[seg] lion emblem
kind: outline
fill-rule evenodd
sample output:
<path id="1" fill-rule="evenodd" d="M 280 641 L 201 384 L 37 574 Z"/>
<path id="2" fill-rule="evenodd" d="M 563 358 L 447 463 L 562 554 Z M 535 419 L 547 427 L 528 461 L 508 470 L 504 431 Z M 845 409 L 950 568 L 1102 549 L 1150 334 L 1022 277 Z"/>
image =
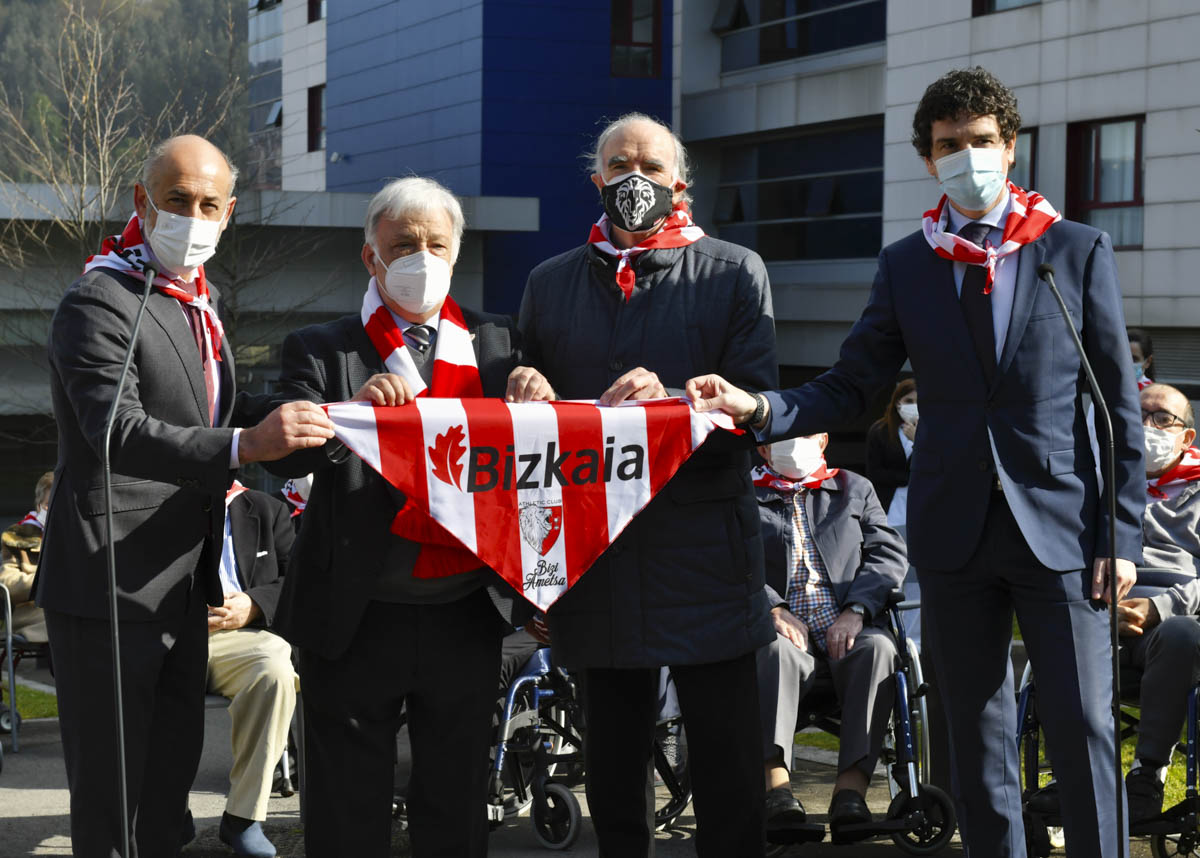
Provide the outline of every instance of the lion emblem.
<path id="1" fill-rule="evenodd" d="M 625 227 L 634 228 L 641 226 L 644 219 L 653 206 L 655 201 L 654 189 L 650 182 L 638 176 L 633 176 L 617 187 L 616 202 L 617 208 L 625 222 Z"/>
<path id="2" fill-rule="evenodd" d="M 554 545 L 561 530 L 561 505 L 547 505 L 531 502 L 521 504 L 519 511 L 519 523 L 522 535 L 527 544 L 541 555 L 545 555 Z"/>

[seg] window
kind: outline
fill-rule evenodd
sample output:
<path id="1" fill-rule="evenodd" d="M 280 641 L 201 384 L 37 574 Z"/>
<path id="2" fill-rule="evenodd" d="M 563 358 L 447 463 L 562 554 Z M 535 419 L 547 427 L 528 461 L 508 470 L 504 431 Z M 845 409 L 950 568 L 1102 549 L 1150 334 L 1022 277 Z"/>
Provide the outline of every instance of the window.
<path id="1" fill-rule="evenodd" d="M 1116 249 L 1140 248 L 1143 241 L 1142 132 L 1144 117 L 1127 118 L 1075 124 L 1068 126 L 1068 171 L 1067 192 L 1069 216 L 1108 232 Z"/>
<path id="2" fill-rule="evenodd" d="M 754 249 L 768 261 L 874 257 L 882 246 L 883 140 L 882 119 L 873 119 L 868 122 L 834 129 L 814 130 L 723 147 L 714 219 L 721 238 Z"/>
<path id="3" fill-rule="evenodd" d="M 326 149 L 325 84 L 308 88 L 308 152 Z"/>
<path id="4" fill-rule="evenodd" d="M 613 0 L 611 7 L 611 75 L 617 77 L 634 77 L 657 78 L 661 73 L 660 45 L 661 41 L 661 9 L 660 0 Z"/>
<path id="5" fill-rule="evenodd" d="M 721 70 L 726 72 L 882 41 L 886 38 L 886 0 L 723 0 L 714 18 L 712 29 L 722 38 Z"/>
<path id="6" fill-rule="evenodd" d="M 1041 2 L 1041 0 L 973 0 L 972 5 L 972 11 L 974 16 L 979 16 L 1035 4 Z"/>
<path id="7" fill-rule="evenodd" d="M 310 23 L 321 20 L 326 19 L 326 0 L 308 0 L 308 22 Z"/>
<path id="8" fill-rule="evenodd" d="M 1037 141 L 1037 128 L 1020 129 L 1016 137 L 1015 160 L 1009 172 L 1008 177 L 1014 184 L 1026 190 L 1035 189 L 1036 175 L 1035 165 Z"/>

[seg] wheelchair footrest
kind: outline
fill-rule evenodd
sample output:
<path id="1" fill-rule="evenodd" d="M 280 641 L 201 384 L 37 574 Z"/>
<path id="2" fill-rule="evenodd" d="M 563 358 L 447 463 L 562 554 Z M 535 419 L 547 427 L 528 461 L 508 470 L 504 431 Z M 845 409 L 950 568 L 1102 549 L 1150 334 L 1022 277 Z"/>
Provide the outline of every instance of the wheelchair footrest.
<path id="1" fill-rule="evenodd" d="M 824 839 L 826 831 L 822 823 L 805 822 L 774 828 L 768 827 L 766 833 L 766 841 L 773 845 L 791 845 L 795 844 L 819 842 Z"/>
<path id="2" fill-rule="evenodd" d="M 874 819 L 868 822 L 843 825 L 831 830 L 833 844 L 844 844 L 853 843 L 876 837 L 885 836 L 909 830 L 909 824 L 907 818 L 895 819 Z"/>

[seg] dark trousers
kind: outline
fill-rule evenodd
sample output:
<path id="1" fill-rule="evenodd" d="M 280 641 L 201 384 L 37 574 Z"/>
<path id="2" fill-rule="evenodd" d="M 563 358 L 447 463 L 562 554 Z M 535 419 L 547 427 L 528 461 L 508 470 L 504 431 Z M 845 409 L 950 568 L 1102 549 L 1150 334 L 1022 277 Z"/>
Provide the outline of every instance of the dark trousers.
<path id="1" fill-rule="evenodd" d="M 1015 611 L 1037 682 L 1039 711 L 1051 760 L 1059 784 L 1068 857 L 1075 858 L 1114 858 L 1115 803 L 1125 799 L 1114 783 L 1108 614 L 1103 604 L 1090 602 L 1091 569 L 1057 573 L 1042 566 L 1028 546 L 1001 492 L 993 492 L 981 544 L 963 568 L 948 572 L 919 571 L 927 639 L 947 719 L 960 826 L 970 858 L 1024 858 L 1026 851 L 1021 812 L 1016 713 L 1012 665 L 1009 654 L 1013 616 Z"/>
<path id="2" fill-rule="evenodd" d="M 1122 661 L 1141 670 L 1140 697 L 1141 706 L 1136 753 L 1136 759 L 1167 765 L 1184 726 L 1189 694 L 1200 680 L 1200 622 L 1196 616 L 1170 616 L 1143 635 L 1122 639 Z"/>
<path id="3" fill-rule="evenodd" d="M 186 614 L 166 620 L 120 623 L 120 635 L 128 800 L 132 833 L 130 858 L 178 855 L 188 794 L 197 770 L 203 743 L 205 685 L 207 661 L 206 605 L 195 589 Z M 45 614 L 55 674 L 61 733 L 71 799 L 71 828 L 73 855 L 102 858 L 120 855 L 121 833 L 117 743 L 109 622 L 105 619 L 84 618 L 47 610 Z"/>
<path id="4" fill-rule="evenodd" d="M 407 802 L 413 857 L 473 858 L 486 855 L 488 830 L 486 814 L 487 764 L 503 625 L 495 608 L 482 589 L 459 601 L 440 606 L 371 602 L 347 651 L 332 661 L 301 650 L 299 671 L 304 692 L 307 786 L 305 832 L 306 854 L 312 858 L 390 856 L 391 812 L 396 736 L 402 708 L 407 710 L 413 760 Z"/>
<path id="5" fill-rule="evenodd" d="M 671 668 L 685 727 L 693 800 L 697 822 L 696 851 L 701 858 L 760 858 L 764 855 L 765 795 L 755 656 L 753 652 L 728 661 Z M 584 671 L 585 747 L 588 803 L 602 858 L 639 858 L 653 855 L 653 804 L 648 795 L 659 681 L 659 669 L 589 669 Z"/>

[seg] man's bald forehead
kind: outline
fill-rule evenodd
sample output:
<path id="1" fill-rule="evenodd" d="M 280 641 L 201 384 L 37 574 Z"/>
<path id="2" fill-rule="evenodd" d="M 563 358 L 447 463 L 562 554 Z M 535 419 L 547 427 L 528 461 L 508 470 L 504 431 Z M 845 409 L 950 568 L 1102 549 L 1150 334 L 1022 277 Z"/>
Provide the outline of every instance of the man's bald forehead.
<path id="1" fill-rule="evenodd" d="M 1141 401 L 1160 401 L 1172 406 L 1185 407 L 1189 402 L 1186 396 L 1179 390 L 1173 386 L 1161 383 L 1154 383 L 1141 391 Z"/>
<path id="2" fill-rule="evenodd" d="M 663 147 L 673 160 L 674 156 L 674 139 L 669 129 L 658 123 L 648 119 L 644 120 L 633 120 L 615 130 L 611 136 L 604 142 L 604 151 L 600 153 L 606 162 L 612 148 L 635 134 L 644 137 L 647 131 L 655 138 L 655 142 Z"/>
<path id="3" fill-rule="evenodd" d="M 214 184 L 227 188 L 226 198 L 232 196 L 238 171 L 223 151 L 203 137 L 188 134 L 176 136 L 163 141 L 152 148 L 144 163 L 142 173 L 142 184 L 148 188 L 156 187 L 164 171 L 171 169 L 194 172 L 212 177 Z"/>

